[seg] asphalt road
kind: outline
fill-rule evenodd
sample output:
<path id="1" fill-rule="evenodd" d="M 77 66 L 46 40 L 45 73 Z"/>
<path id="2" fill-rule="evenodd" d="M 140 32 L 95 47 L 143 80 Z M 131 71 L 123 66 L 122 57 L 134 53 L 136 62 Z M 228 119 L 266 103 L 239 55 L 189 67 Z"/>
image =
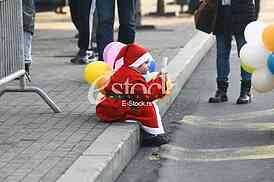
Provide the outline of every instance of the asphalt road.
<path id="1" fill-rule="evenodd" d="M 274 93 L 261 93 L 253 92 L 253 102 L 248 105 L 236 105 L 235 103 L 239 95 L 240 83 L 239 62 L 235 47 L 235 43 L 233 43 L 233 48 L 231 59 L 231 77 L 230 86 L 228 92 L 229 102 L 218 104 L 211 104 L 207 103 L 208 98 L 215 92 L 215 56 L 216 52 L 215 47 L 211 50 L 193 74 L 191 78 L 178 96 L 175 102 L 168 111 L 163 119 L 167 126 L 171 141 L 170 143 L 159 148 L 142 148 L 117 180 L 117 182 L 209 182 L 274 182 L 274 135 L 273 131 L 274 125 L 274 116 L 273 103 Z"/>

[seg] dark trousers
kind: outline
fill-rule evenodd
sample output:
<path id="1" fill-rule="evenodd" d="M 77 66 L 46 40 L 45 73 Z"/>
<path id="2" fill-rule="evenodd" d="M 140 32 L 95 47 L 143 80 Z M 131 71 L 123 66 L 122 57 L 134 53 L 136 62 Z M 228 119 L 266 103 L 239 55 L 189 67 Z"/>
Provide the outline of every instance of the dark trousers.
<path id="1" fill-rule="evenodd" d="M 236 40 L 238 56 L 239 56 L 241 48 L 246 42 L 244 35 L 244 31 L 239 32 L 237 33 L 233 33 L 231 29 L 232 24 L 231 19 L 231 11 L 230 6 L 222 6 L 221 9 L 222 13 L 225 18 L 224 19 L 224 31 L 216 34 L 217 55 L 217 62 L 216 60 L 217 68 L 217 81 L 228 81 L 228 77 L 230 73 L 230 61 L 229 63 L 231 48 L 232 36 L 234 36 Z M 242 69 L 242 66 L 241 69 L 241 76 L 242 80 L 251 80 L 251 74 Z"/>
<path id="2" fill-rule="evenodd" d="M 91 33 L 92 29 L 90 23 L 90 16 L 95 10 L 95 3 L 93 7 L 92 4 L 92 0 L 69 0 L 69 3 L 72 21 L 74 24 L 79 33 L 78 46 L 80 50 L 80 52 L 84 52 L 84 51 L 88 50 L 88 49 L 90 45 Z"/>
<path id="3" fill-rule="evenodd" d="M 230 61 L 229 63 L 231 49 L 232 35 L 228 34 L 218 34 L 216 35 L 217 47 L 217 81 L 228 81 L 228 77 L 230 72 Z M 244 37 L 244 33 L 243 32 L 241 33 L 234 34 L 235 39 L 236 39 L 237 47 L 238 55 L 242 47 L 246 42 Z M 251 74 L 243 70 L 241 66 L 241 76 L 242 80 L 251 80 Z"/>
<path id="4" fill-rule="evenodd" d="M 99 60 L 103 60 L 103 51 L 107 44 L 108 44 L 114 40 L 113 37 L 113 31 L 115 7 L 115 0 L 97 0 L 98 25 L 97 32 L 97 43 L 99 54 Z M 119 27 L 118 37 L 118 41 L 126 44 L 133 43 L 135 39 L 135 35 L 136 13 L 136 0 L 117 0 L 119 21 L 120 26 Z"/>

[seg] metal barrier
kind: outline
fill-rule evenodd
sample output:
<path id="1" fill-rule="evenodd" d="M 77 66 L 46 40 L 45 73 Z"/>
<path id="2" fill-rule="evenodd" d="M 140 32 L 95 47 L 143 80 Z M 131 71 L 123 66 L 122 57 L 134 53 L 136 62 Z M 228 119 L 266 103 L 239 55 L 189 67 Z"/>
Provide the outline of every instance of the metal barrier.
<path id="1" fill-rule="evenodd" d="M 54 112 L 58 113 L 62 111 L 58 107 L 47 95 L 44 91 L 39 88 L 35 87 L 27 87 L 25 77 L 25 71 L 23 67 L 23 34 L 22 11 L 22 0 L 0 0 L 0 85 L 4 84 L 19 78 L 20 82 L 19 88 L 7 88 L 1 91 L 0 92 L 0 97 L 7 92 L 34 92 L 40 95 L 45 102 L 52 108 Z"/>

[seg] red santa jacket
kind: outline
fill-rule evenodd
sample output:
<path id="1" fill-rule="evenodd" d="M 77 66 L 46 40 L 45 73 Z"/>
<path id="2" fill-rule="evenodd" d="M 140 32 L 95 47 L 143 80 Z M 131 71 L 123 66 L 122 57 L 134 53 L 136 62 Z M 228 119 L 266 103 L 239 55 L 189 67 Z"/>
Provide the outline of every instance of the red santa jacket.
<path id="1" fill-rule="evenodd" d="M 112 75 L 111 79 L 105 89 L 106 96 L 102 98 L 96 107 L 96 113 L 99 118 L 104 121 L 119 121 L 129 119 L 135 119 L 133 118 L 128 118 L 129 115 L 135 115 L 142 118 L 142 115 L 150 115 L 147 111 L 153 109 L 150 107 L 153 107 L 151 102 L 164 96 L 164 92 L 162 80 L 159 76 L 155 79 L 148 82 L 146 82 L 142 74 L 133 69 L 129 67 L 123 66 Z"/>

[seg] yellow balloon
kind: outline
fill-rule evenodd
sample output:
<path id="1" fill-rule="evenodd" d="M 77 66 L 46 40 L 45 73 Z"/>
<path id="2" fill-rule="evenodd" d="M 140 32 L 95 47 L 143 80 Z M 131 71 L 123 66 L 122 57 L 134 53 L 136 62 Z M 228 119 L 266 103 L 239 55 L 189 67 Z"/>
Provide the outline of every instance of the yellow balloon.
<path id="1" fill-rule="evenodd" d="M 254 68 L 241 62 L 241 65 L 240 65 L 243 70 L 247 72 L 252 74 L 253 73 L 256 71 L 256 68 Z"/>
<path id="2" fill-rule="evenodd" d="M 109 65 L 106 63 L 102 61 L 97 61 L 87 64 L 84 70 L 84 79 L 87 83 L 95 85 L 98 80 L 98 78 L 102 77 L 103 75 L 112 71 Z"/>
<path id="3" fill-rule="evenodd" d="M 271 24 L 267 26 L 266 27 L 263 32 L 262 36 L 264 45 L 266 49 L 272 52 L 274 52 L 274 24 Z"/>

